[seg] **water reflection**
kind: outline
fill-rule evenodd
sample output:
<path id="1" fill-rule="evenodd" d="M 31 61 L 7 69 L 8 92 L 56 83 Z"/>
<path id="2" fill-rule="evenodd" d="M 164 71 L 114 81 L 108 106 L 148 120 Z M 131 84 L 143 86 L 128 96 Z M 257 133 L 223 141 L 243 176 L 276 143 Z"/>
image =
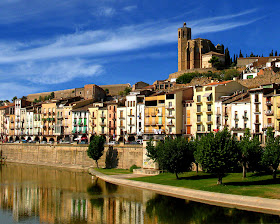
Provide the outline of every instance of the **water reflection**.
<path id="1" fill-rule="evenodd" d="M 157 223 L 264 223 L 280 223 L 279 216 L 275 216 L 207 205 L 155 194 L 156 193 L 109 184 L 99 179 L 93 179 L 86 173 L 81 173 L 68 170 L 15 164 L 7 164 L 9 165 L 0 167 L 0 209 L 5 212 L 0 212 L 0 220 L 4 220 L 6 212 L 10 212 L 13 216 L 14 221 L 21 223 L 29 223 L 32 217 L 32 223 L 112 223 L 120 224 L 125 223 L 146 223 L 150 224 Z"/>

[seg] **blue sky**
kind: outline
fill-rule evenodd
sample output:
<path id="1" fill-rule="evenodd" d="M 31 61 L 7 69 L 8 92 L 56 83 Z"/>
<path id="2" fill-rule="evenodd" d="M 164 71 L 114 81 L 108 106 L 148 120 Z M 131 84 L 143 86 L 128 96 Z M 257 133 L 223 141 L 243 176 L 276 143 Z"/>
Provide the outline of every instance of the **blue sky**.
<path id="1" fill-rule="evenodd" d="M 261 0 L 234 1 L 220 0 L 213 1 L 197 0 L 172 0 L 69 0 L 0 0 L 0 7 L 0 99 L 10 99 L 14 96 L 21 97 L 30 93 L 80 87 L 86 84 L 94 83 L 99 85 L 106 84 L 128 83 L 133 84 L 138 81 L 143 81 L 151 83 L 158 79 L 167 79 L 169 74 L 177 71 L 177 28 L 186 22 L 188 27 L 192 27 L 192 38 L 200 37 L 210 39 L 215 45 L 219 43 L 228 47 L 232 55 L 242 49 L 243 55 L 252 53 L 268 55 L 272 49 L 280 51 L 278 16 L 280 7 L 280 0 L 274 0 L 269 2 Z"/>

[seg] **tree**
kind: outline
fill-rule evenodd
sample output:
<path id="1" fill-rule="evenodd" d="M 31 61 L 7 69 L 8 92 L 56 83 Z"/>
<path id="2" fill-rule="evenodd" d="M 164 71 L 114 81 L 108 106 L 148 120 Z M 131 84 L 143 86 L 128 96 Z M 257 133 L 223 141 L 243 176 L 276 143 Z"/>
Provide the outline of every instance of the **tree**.
<path id="1" fill-rule="evenodd" d="M 132 89 L 130 87 L 126 87 L 123 92 L 124 92 L 124 94 L 125 96 L 129 94 L 130 93 Z"/>
<path id="2" fill-rule="evenodd" d="M 185 139 L 180 137 L 178 137 L 174 139 L 170 138 L 166 138 L 164 142 L 160 142 L 157 146 L 153 147 L 152 145 L 147 146 L 147 155 L 151 158 L 155 160 L 159 164 L 160 168 L 164 169 L 171 173 L 175 174 L 177 179 L 178 179 L 178 174 L 190 170 L 192 162 L 194 162 L 193 151 L 193 145 Z"/>
<path id="3" fill-rule="evenodd" d="M 277 49 L 275 52 L 275 56 L 279 56 L 278 55 Z"/>
<path id="4" fill-rule="evenodd" d="M 17 96 L 14 96 L 12 99 L 13 103 L 17 98 Z"/>
<path id="5" fill-rule="evenodd" d="M 237 166 L 239 157 L 238 144 L 234 137 L 231 135 L 227 129 L 224 129 L 220 132 L 215 133 L 217 134 L 210 133 L 204 136 L 202 136 L 198 143 L 195 153 L 195 158 L 199 163 L 204 171 L 211 173 L 216 174 L 218 178 L 217 184 L 222 184 L 222 179 L 225 173 L 233 170 Z"/>
<path id="6" fill-rule="evenodd" d="M 260 145 L 260 143 L 257 137 L 253 138 L 251 138 L 250 129 L 247 128 L 245 131 L 244 137 L 242 139 L 239 143 L 239 147 L 241 154 L 241 162 L 243 169 L 243 178 L 247 177 L 246 176 L 247 171 L 247 167 L 251 169 L 251 170 L 255 170 L 259 167 L 259 163 L 261 162 L 262 153 L 262 149 Z"/>
<path id="7" fill-rule="evenodd" d="M 42 96 L 39 96 L 39 102 L 42 102 Z"/>
<path id="8" fill-rule="evenodd" d="M 98 169 L 98 161 L 103 154 L 104 150 L 104 145 L 106 140 L 105 137 L 101 136 L 99 136 L 95 135 L 89 145 L 87 152 L 88 156 L 94 160 L 95 160 Z"/>
<path id="9" fill-rule="evenodd" d="M 239 77 L 240 73 L 237 69 L 227 69 L 229 70 L 225 70 L 224 73 L 224 80 L 231 80 L 235 77 Z"/>
<path id="10" fill-rule="evenodd" d="M 53 99 L 55 96 L 54 92 L 51 92 L 49 99 Z"/>
<path id="11" fill-rule="evenodd" d="M 38 102 L 37 98 L 35 98 L 33 102 L 36 103 Z"/>
<path id="12" fill-rule="evenodd" d="M 231 63 L 231 61 L 230 54 L 228 48 L 226 48 L 225 51 L 225 66 L 226 68 L 230 67 Z"/>
<path id="13" fill-rule="evenodd" d="M 278 168 L 280 161 L 280 138 L 278 135 L 275 139 L 274 135 L 273 130 L 272 128 L 268 128 L 267 131 L 267 139 L 263 156 L 263 163 L 266 165 L 271 167 L 273 171 L 273 179 L 276 179 L 277 168 Z"/>
<path id="14" fill-rule="evenodd" d="M 109 94 L 109 89 L 107 88 L 104 90 L 107 95 Z"/>
<path id="15" fill-rule="evenodd" d="M 221 63 L 218 57 L 216 56 L 212 56 L 212 58 L 207 62 L 211 63 L 214 68 L 219 68 L 221 65 Z"/>
<path id="16" fill-rule="evenodd" d="M 242 53 L 240 49 L 239 58 L 243 58 L 243 54 Z"/>
<path id="17" fill-rule="evenodd" d="M 270 54 L 269 55 L 269 56 L 273 56 L 274 55 L 273 50 L 272 50 Z"/>

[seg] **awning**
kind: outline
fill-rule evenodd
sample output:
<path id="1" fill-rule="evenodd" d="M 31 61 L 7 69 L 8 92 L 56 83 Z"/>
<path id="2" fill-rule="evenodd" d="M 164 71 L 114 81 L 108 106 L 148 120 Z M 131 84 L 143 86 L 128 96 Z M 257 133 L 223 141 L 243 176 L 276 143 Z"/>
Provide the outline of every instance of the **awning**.
<path id="1" fill-rule="evenodd" d="M 204 97 L 208 97 L 213 93 L 206 93 L 202 96 Z"/>

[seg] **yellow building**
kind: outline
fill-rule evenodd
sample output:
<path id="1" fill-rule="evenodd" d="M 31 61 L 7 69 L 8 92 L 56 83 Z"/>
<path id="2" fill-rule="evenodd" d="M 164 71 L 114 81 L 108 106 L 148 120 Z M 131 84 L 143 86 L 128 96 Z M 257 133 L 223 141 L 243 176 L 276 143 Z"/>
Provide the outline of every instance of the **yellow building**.
<path id="1" fill-rule="evenodd" d="M 149 140 L 151 136 L 155 134 L 155 139 L 159 136 L 165 134 L 165 124 L 166 120 L 165 113 L 166 112 L 165 107 L 165 93 L 157 93 L 145 98 L 145 115 L 144 128 L 144 132 L 146 140 Z"/>
<path id="2" fill-rule="evenodd" d="M 248 89 L 235 81 L 230 80 L 230 81 L 217 82 L 213 82 L 209 84 L 202 86 L 196 86 L 194 90 L 194 101 L 195 105 L 193 110 L 196 115 L 193 120 L 196 125 L 192 125 L 192 134 L 200 134 L 207 133 L 219 130 L 222 128 L 221 125 L 220 120 L 225 119 L 224 127 L 227 125 L 228 117 L 228 111 L 224 111 L 224 114 L 221 113 L 223 108 L 222 107 L 222 103 L 221 99 L 225 96 L 231 96 L 234 92 L 239 91 L 244 91 Z"/>
<path id="3" fill-rule="evenodd" d="M 107 136 L 108 130 L 107 123 L 108 115 L 107 106 L 102 103 L 93 103 L 93 105 L 92 106 L 88 108 L 89 112 L 89 138 L 94 135 L 102 135 Z"/>
<path id="4" fill-rule="evenodd" d="M 51 101 L 47 101 L 47 102 L 42 103 L 42 109 L 41 107 L 42 117 L 42 127 L 41 132 L 43 136 L 41 140 L 46 141 L 55 141 L 57 140 L 57 136 L 55 135 L 55 131 L 56 113 L 56 102 Z"/>
<path id="5" fill-rule="evenodd" d="M 166 93 L 165 98 L 165 115 L 166 119 L 165 126 L 166 134 L 171 135 L 180 135 L 184 134 L 184 129 L 185 117 L 183 117 L 183 102 L 186 100 L 192 100 L 193 98 L 193 88 L 191 87 L 187 87 L 189 88 L 185 88 L 172 91 L 173 92 Z"/>

